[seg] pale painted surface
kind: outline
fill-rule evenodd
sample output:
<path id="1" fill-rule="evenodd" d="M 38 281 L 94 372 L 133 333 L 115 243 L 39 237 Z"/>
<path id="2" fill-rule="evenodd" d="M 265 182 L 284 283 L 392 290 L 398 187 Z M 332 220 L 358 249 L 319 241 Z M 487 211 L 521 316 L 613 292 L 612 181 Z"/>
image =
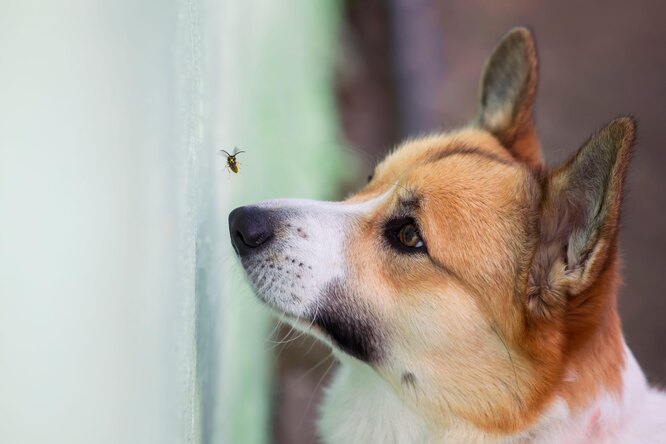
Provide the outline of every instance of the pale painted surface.
<path id="1" fill-rule="evenodd" d="M 333 177 L 340 164 L 333 103 L 329 87 L 337 11 L 335 3 L 253 1 L 162 0 L 91 2 L 87 0 L 52 1 L 0 1 L 0 394 L 0 443 L 261 443 L 268 434 L 268 315 L 256 305 L 239 273 L 223 274 L 235 265 L 227 237 L 226 214 L 237 204 L 279 196 L 331 197 Z M 216 149 L 237 145 L 245 150 L 239 176 L 228 176 Z"/>

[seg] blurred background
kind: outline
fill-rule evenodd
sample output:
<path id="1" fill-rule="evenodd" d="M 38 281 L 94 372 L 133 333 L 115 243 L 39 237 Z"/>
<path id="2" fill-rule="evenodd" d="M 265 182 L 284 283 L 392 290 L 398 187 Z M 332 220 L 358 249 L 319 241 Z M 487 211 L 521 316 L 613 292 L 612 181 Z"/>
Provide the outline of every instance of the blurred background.
<path id="1" fill-rule="evenodd" d="M 340 199 L 363 183 L 376 162 L 403 138 L 463 125 L 474 114 L 482 65 L 498 39 L 513 26 L 528 25 L 536 34 L 541 64 L 536 120 L 546 159 L 553 166 L 571 154 L 593 131 L 618 115 L 632 113 L 639 121 L 638 147 L 630 171 L 621 238 L 625 283 L 618 299 L 627 341 L 653 384 L 666 383 L 666 279 L 666 197 L 666 128 L 660 118 L 666 98 L 666 4 L 657 0 L 576 2 L 388 0 L 307 1 L 177 0 L 60 1 L 0 0 L 0 407 L 0 443 L 313 443 L 321 389 L 336 368 L 326 348 L 274 321 L 252 296 L 232 252 L 227 235 L 226 214 L 237 205 L 278 197 Z M 239 174 L 226 172 L 219 149 L 234 150 L 241 149 Z"/>

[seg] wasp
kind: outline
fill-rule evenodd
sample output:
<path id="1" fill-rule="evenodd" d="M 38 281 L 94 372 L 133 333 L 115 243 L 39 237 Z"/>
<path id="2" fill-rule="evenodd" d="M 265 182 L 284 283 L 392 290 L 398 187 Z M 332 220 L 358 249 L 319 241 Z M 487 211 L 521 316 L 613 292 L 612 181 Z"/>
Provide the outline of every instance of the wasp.
<path id="1" fill-rule="evenodd" d="M 237 154 L 244 153 L 244 151 L 238 151 L 236 147 L 234 147 L 234 152 L 233 154 L 229 154 L 228 152 L 224 150 L 220 150 L 220 152 L 224 153 L 227 157 L 226 164 L 226 168 L 230 170 L 235 173 L 238 173 L 239 169 L 239 164 L 236 158 Z"/>

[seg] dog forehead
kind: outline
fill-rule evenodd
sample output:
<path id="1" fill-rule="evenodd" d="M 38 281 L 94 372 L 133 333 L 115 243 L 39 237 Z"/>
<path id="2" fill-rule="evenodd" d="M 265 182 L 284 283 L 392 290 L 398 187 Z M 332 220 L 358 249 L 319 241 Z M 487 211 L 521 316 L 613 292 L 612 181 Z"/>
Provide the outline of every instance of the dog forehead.
<path id="1" fill-rule="evenodd" d="M 455 132 L 440 134 L 405 142 L 390 154 L 376 168 L 371 182 L 358 193 L 347 200 L 353 202 L 360 202 L 378 194 L 383 194 L 391 190 L 392 199 L 388 199 L 387 203 L 409 199 L 415 196 L 432 204 L 461 203 L 491 199 L 496 200 L 498 204 L 504 204 L 521 194 L 516 188 L 522 188 L 529 175 L 526 167 L 515 159 L 494 137 L 485 131 L 473 128 L 466 128 Z M 490 201 L 485 203 L 491 207 Z"/>
<path id="2" fill-rule="evenodd" d="M 467 153 L 494 159 L 507 164 L 516 163 L 508 151 L 489 133 L 483 130 L 472 128 L 466 128 L 448 133 L 436 134 L 422 138 L 409 140 L 400 145 L 377 166 L 375 173 L 379 183 L 397 179 L 403 174 L 415 166 L 434 162 L 450 155 Z"/>

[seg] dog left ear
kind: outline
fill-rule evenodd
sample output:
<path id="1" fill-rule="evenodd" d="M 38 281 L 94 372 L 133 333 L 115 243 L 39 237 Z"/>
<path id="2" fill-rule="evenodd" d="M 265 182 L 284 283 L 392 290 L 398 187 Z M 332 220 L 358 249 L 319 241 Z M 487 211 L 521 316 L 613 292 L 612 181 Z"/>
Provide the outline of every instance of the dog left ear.
<path id="1" fill-rule="evenodd" d="M 534 39 L 531 32 L 526 28 L 519 27 L 512 30 L 503 37 L 487 61 L 483 72 L 480 90 L 480 105 L 475 124 L 489 131 L 509 150 L 514 157 L 532 166 L 540 166 L 542 162 L 540 148 L 534 125 L 533 110 L 538 78 L 538 61 Z"/>
<path id="2" fill-rule="evenodd" d="M 615 258 L 620 211 L 625 179 L 635 134 L 635 122 L 629 116 L 615 120 L 591 137 L 568 162 L 548 174 L 544 187 L 544 193 L 541 210 L 541 238 L 529 276 L 528 304 L 538 311 L 548 311 L 550 307 L 564 304 L 568 297 L 574 297 L 588 289 Z"/>

